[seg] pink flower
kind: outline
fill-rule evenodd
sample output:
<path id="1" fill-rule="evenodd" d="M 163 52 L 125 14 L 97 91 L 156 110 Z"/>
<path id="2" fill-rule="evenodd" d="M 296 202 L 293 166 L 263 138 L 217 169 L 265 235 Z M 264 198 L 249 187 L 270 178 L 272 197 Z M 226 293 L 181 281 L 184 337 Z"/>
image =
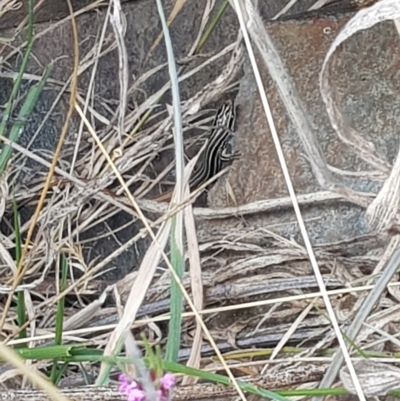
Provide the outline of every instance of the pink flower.
<path id="1" fill-rule="evenodd" d="M 130 384 L 125 374 L 120 374 L 118 378 L 118 380 L 120 383 L 119 388 L 118 386 L 118 391 L 122 393 L 127 393 L 127 391 L 129 387 Z"/>
<path id="2" fill-rule="evenodd" d="M 145 400 L 146 397 L 145 392 L 137 388 L 132 388 L 127 395 L 127 401 L 141 401 Z"/>
<path id="3" fill-rule="evenodd" d="M 138 388 L 138 385 L 136 381 L 129 382 L 129 381 L 126 375 L 122 374 L 120 374 L 118 379 L 120 383 L 119 388 L 118 386 L 118 391 L 127 395 L 128 396 L 134 390 Z"/>
<path id="4" fill-rule="evenodd" d="M 121 393 L 125 394 L 127 398 L 127 401 L 145 401 L 146 395 L 142 388 L 141 384 L 133 380 L 131 382 L 125 374 L 119 374 L 118 380 L 120 383 L 118 390 Z M 175 378 L 173 374 L 166 373 L 160 378 L 159 383 L 159 387 L 156 391 L 158 401 L 169 401 L 168 395 L 168 391 L 174 386 L 175 382 Z"/>
<path id="5" fill-rule="evenodd" d="M 160 385 L 163 391 L 164 390 L 170 390 L 175 384 L 175 376 L 169 373 L 165 373 L 160 379 Z"/>

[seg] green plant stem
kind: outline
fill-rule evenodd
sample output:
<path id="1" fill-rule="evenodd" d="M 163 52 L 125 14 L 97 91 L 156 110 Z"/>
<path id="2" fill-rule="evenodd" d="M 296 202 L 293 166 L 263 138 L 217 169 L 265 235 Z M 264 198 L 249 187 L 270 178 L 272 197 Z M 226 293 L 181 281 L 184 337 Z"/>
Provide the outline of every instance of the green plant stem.
<path id="1" fill-rule="evenodd" d="M 6 126 L 7 122 L 11 115 L 14 102 L 22 81 L 23 74 L 26 68 L 32 48 L 33 44 L 33 22 L 34 13 L 33 11 L 34 7 L 33 0 L 28 0 L 28 17 L 27 40 L 27 44 L 23 59 L 16 79 L 14 83 L 13 88 L 7 103 L 0 126 L 0 135 L 4 136 Z"/>
<path id="2" fill-rule="evenodd" d="M 56 346 L 61 345 L 62 341 L 63 329 L 64 315 L 65 297 L 62 297 L 57 304 L 56 322 L 55 335 L 55 339 L 54 341 Z M 59 292 L 63 293 L 67 286 L 67 281 L 68 265 L 67 260 L 64 254 L 60 254 L 60 269 L 61 273 L 60 286 Z M 57 358 L 54 358 L 50 378 L 53 384 L 57 384 L 57 383 L 61 376 L 59 372 Z M 61 369 L 65 370 L 65 366 Z"/>
<path id="3" fill-rule="evenodd" d="M 19 219 L 17 203 L 16 204 L 15 196 L 13 196 L 13 222 L 15 238 L 15 260 L 18 265 L 21 257 L 22 251 L 22 241 L 21 237 Z M 17 294 L 17 317 L 18 325 L 20 328 L 25 325 L 26 321 L 26 313 L 24 292 L 20 290 Z M 27 337 L 27 333 L 26 327 L 19 332 L 18 338 L 22 339 Z M 24 346 L 23 344 L 19 344 L 16 348 L 20 348 Z M 22 279 L 19 284 L 23 283 Z"/>

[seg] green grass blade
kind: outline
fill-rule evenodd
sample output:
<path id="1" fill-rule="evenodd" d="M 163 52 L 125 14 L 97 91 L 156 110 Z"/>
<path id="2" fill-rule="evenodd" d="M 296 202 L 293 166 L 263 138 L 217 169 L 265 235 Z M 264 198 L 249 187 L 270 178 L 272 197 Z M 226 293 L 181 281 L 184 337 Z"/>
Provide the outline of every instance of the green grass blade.
<path id="1" fill-rule="evenodd" d="M 62 376 L 65 372 L 68 366 L 69 366 L 69 362 L 66 361 L 56 370 L 54 378 L 54 382 L 53 383 L 57 384 L 61 380 Z M 55 365 L 54 363 L 53 366 Z"/>
<path id="2" fill-rule="evenodd" d="M 221 5 L 216 14 L 209 24 L 206 28 L 196 48 L 194 54 L 198 54 L 204 46 L 207 41 L 215 28 L 218 22 L 221 20 L 222 16 L 227 8 L 229 4 L 229 0 L 225 0 Z"/>
<path id="3" fill-rule="evenodd" d="M 27 39 L 27 45 L 21 65 L 16 79 L 13 86 L 12 91 L 8 100 L 3 116 L 2 120 L 0 124 L 0 135 L 5 136 L 5 130 L 7 122 L 11 116 L 15 98 L 21 85 L 23 74 L 25 71 L 33 45 L 33 32 L 34 0 L 28 0 L 28 16 Z"/>
<path id="4" fill-rule="evenodd" d="M 20 260 L 22 252 L 22 241 L 21 237 L 19 220 L 18 209 L 15 197 L 13 197 L 13 222 L 15 238 L 15 259 L 17 266 Z M 25 296 L 23 291 L 19 291 L 17 294 L 17 321 L 20 328 L 25 325 L 26 321 Z M 18 338 L 22 339 L 27 337 L 27 331 L 25 327 L 18 333 Z M 21 343 L 17 348 L 23 346 Z M 19 284 L 23 283 L 22 279 Z"/>
<path id="5" fill-rule="evenodd" d="M 18 119 L 13 125 L 8 139 L 12 142 L 17 142 L 18 139 L 23 130 L 26 121 L 32 112 L 35 105 L 51 71 L 51 67 L 47 67 L 43 75 L 41 80 L 35 85 L 30 88 L 26 97 L 23 105 L 20 110 L 18 114 Z M 10 158 L 12 154 L 12 149 L 10 145 L 5 145 L 0 153 L 0 175 L 3 173 Z M 1 134 L 1 128 L 0 131 Z"/>
<path id="6" fill-rule="evenodd" d="M 69 345 L 49 346 L 38 347 L 32 348 L 24 348 L 16 349 L 16 351 L 21 358 L 28 360 L 41 360 L 59 358 L 68 358 L 72 357 L 76 355 L 80 356 L 86 353 L 91 355 L 97 351 L 96 349 L 91 349 L 87 348 L 83 345 L 79 344 L 67 344 Z M 101 350 L 99 350 L 99 355 L 102 355 Z M 85 349 L 85 352 L 81 351 Z M 4 362 L 1 360 L 0 358 L 0 362 Z"/>
<path id="7" fill-rule="evenodd" d="M 107 380 L 108 380 L 111 369 L 113 364 L 116 364 L 116 360 L 120 361 L 120 357 L 116 356 L 119 355 L 124 344 L 123 339 L 120 339 L 116 347 L 115 346 L 114 356 L 108 357 L 102 357 L 105 359 L 100 359 L 101 362 L 105 362 L 108 364 L 107 365 L 103 372 L 96 380 L 96 385 L 100 386 L 104 385 Z M 132 363 L 131 359 L 126 359 L 126 363 Z M 86 359 L 82 359 L 82 361 L 86 361 Z M 75 355 L 75 359 L 76 357 L 78 355 Z M 83 357 L 86 358 L 86 356 Z"/>
<path id="8" fill-rule="evenodd" d="M 55 345 L 61 345 L 63 332 L 64 314 L 65 299 L 63 296 L 58 302 L 57 306 L 56 321 L 55 341 Z M 60 293 L 66 289 L 67 285 L 68 265 L 67 260 L 64 254 L 61 254 L 60 257 L 61 278 L 60 283 Z M 54 359 L 50 376 L 52 383 L 57 384 L 57 381 L 60 376 L 59 372 L 57 359 Z"/>
<path id="9" fill-rule="evenodd" d="M 174 373 L 180 373 L 196 377 L 207 380 L 211 382 L 227 385 L 232 385 L 229 377 L 222 375 L 209 372 L 203 371 L 167 361 L 163 361 L 163 366 L 164 370 Z M 240 388 L 244 391 L 249 393 L 258 395 L 262 397 L 272 399 L 278 401 L 288 401 L 288 399 L 276 393 L 263 389 L 257 387 L 248 383 L 243 382 L 239 380 L 237 382 Z"/>
<path id="10" fill-rule="evenodd" d="M 173 277 L 171 277 L 170 296 L 170 311 L 171 317 L 169 323 L 168 337 L 165 356 L 166 360 L 177 363 L 180 344 L 182 314 L 182 295 L 179 286 Z M 183 257 L 178 248 L 175 239 L 176 216 L 172 217 L 171 232 L 171 263 L 179 279 L 182 280 L 184 267 L 184 262 Z"/>
<path id="11" fill-rule="evenodd" d="M 315 389 L 291 390 L 287 390 L 277 391 L 280 395 L 285 396 L 304 397 L 304 396 L 308 397 L 317 396 L 334 396 L 347 395 L 348 393 L 345 389 L 341 388 L 336 388 L 326 389 L 320 388 L 322 389 Z"/>

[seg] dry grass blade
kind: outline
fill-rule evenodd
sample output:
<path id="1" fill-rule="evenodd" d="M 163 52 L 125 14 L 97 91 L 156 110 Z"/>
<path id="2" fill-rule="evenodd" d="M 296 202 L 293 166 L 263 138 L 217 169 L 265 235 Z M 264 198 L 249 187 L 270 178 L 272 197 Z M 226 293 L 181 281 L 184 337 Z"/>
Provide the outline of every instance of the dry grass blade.
<path id="1" fill-rule="evenodd" d="M 400 4 L 395 0 L 384 0 L 377 3 L 373 6 L 359 11 L 346 25 L 335 39 L 326 55 L 321 71 L 320 80 L 320 88 L 322 97 L 326 105 L 327 112 L 332 125 L 340 139 L 351 147 L 359 156 L 379 170 L 386 172 L 390 171 L 388 163 L 383 161 L 376 152 L 373 144 L 362 138 L 356 130 L 346 124 L 338 108 L 338 93 L 333 92 L 329 79 L 329 62 L 333 54 L 339 45 L 357 32 L 371 27 L 379 22 L 389 19 L 397 19 L 400 15 Z"/>
<path id="2" fill-rule="evenodd" d="M 11 255 L 3 244 L 1 237 L 0 239 L 0 261 L 4 262 L 6 266 L 9 270 L 15 274 L 17 271 L 17 267 L 14 260 Z M 8 294 L 10 288 L 6 288 L 4 292 L 2 293 Z"/>
<path id="3" fill-rule="evenodd" d="M 296 319 L 294 323 L 292 324 L 290 328 L 285 334 L 274 349 L 272 354 L 271 355 L 270 360 L 272 360 L 278 355 L 281 350 L 289 340 L 292 335 L 295 331 L 299 325 L 305 318 L 310 311 L 314 306 L 315 301 L 309 304 Z"/>
<path id="4" fill-rule="evenodd" d="M 383 341 L 391 341 L 393 345 L 397 346 L 395 347 L 400 347 L 400 340 L 394 336 L 389 334 L 388 332 L 378 327 L 376 327 L 376 325 L 373 326 L 369 324 L 364 322 L 364 327 L 365 327 L 373 332 L 375 332 L 381 335 Z M 371 349 L 373 346 L 372 344 Z"/>
<path id="5" fill-rule="evenodd" d="M 92 319 L 101 308 L 105 301 L 107 297 L 109 292 L 114 288 L 111 286 L 106 288 L 106 290 L 102 293 L 98 299 L 90 303 L 77 313 L 65 320 L 63 327 L 63 331 L 78 329 L 76 328 L 84 327 L 90 319 Z"/>
<path id="6" fill-rule="evenodd" d="M 368 207 L 366 213 L 366 217 L 371 227 L 378 231 L 385 231 L 393 225 L 399 207 L 400 191 L 400 148 L 394 165 L 387 180 L 386 181 L 376 197 Z"/>
<path id="7" fill-rule="evenodd" d="M 8 195 L 9 186 L 8 185 L 8 172 L 7 170 L 1 175 L 0 176 L 0 222 L 4 214 L 7 199 Z"/>
<path id="8" fill-rule="evenodd" d="M 312 10 L 318 9 L 322 7 L 331 1 L 332 0 L 318 0 L 309 8 L 310 12 Z"/>
<path id="9" fill-rule="evenodd" d="M 396 367 L 387 364 L 379 363 L 375 361 L 364 360 L 355 363 L 354 366 L 363 389 L 366 396 L 368 397 L 385 396 L 390 390 L 398 388 L 398 384 L 400 379 L 400 369 Z M 346 367 L 344 367 L 340 372 L 340 378 L 345 389 L 352 394 L 356 394 L 351 378 Z"/>
<path id="10" fill-rule="evenodd" d="M 233 215 L 249 215 L 259 213 L 265 213 L 281 207 L 291 207 L 291 197 L 281 197 L 283 198 L 261 200 L 235 207 L 228 207 L 219 209 L 203 208 L 194 208 L 194 215 L 199 218 L 208 220 L 219 219 L 224 219 L 229 218 Z M 303 205 L 312 204 L 334 200 L 346 200 L 342 195 L 333 193 L 329 191 L 322 191 L 320 192 L 312 193 L 298 196 L 298 202 Z M 154 201 L 140 200 L 139 203 L 142 209 L 155 213 L 165 214 L 169 206 Z"/>
<path id="11" fill-rule="evenodd" d="M 275 20 L 279 18 L 288 12 L 298 1 L 299 0 L 290 0 L 281 10 L 281 11 L 276 14 L 272 19 L 273 20 Z"/>
<path id="12" fill-rule="evenodd" d="M 120 89 L 118 124 L 118 133 L 119 145 L 122 146 L 122 139 L 124 132 L 124 126 L 125 112 L 127 105 L 127 98 L 129 78 L 128 67 L 128 56 L 124 40 L 127 27 L 126 20 L 121 8 L 121 4 L 119 0 L 113 0 L 113 11 L 110 16 L 110 20 L 115 34 L 118 51 L 119 61 L 119 71 L 118 69 Z"/>
<path id="13" fill-rule="evenodd" d="M 9 11 L 17 10 L 22 6 L 22 2 L 21 1 L 13 0 L 1 0 L 0 3 L 0 17 L 1 17 L 6 13 Z M 1 42 L 1 38 L 0 40 Z"/>

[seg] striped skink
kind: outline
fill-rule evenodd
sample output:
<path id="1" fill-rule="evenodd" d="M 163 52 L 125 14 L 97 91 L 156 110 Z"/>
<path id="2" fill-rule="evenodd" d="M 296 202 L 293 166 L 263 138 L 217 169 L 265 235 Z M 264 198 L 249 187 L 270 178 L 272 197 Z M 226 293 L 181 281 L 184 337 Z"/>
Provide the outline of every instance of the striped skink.
<path id="1" fill-rule="evenodd" d="M 219 110 L 215 117 L 212 130 L 206 144 L 203 161 L 200 167 L 190 178 L 189 185 L 192 192 L 222 170 L 223 163 L 232 161 L 238 157 L 239 153 L 232 150 L 232 146 L 231 141 L 234 130 L 236 118 L 236 108 L 232 101 L 228 100 Z M 160 201 L 165 201 L 170 200 L 172 194 L 172 190 L 163 193 L 152 199 Z"/>

